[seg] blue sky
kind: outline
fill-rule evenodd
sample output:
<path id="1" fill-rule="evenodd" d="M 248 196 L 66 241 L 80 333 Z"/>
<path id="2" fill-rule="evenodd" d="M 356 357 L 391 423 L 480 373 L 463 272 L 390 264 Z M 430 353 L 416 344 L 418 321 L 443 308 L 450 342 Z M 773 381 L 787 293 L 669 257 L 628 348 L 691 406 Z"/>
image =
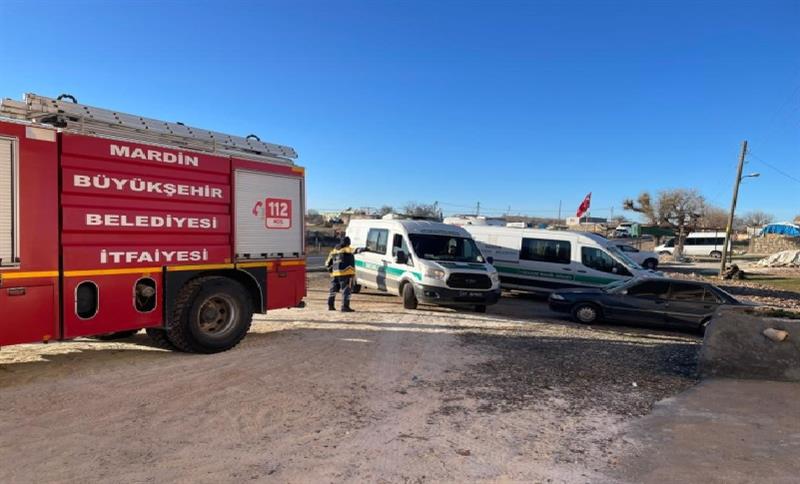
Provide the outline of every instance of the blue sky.
<path id="1" fill-rule="evenodd" d="M 257 132 L 263 139 L 296 147 L 307 170 L 308 206 L 323 209 L 439 201 L 447 212 L 467 212 L 479 201 L 489 215 L 506 210 L 553 217 L 561 199 L 565 215 L 573 212 L 587 192 L 593 192 L 593 215 L 620 214 L 623 197 L 671 187 L 697 187 L 712 203 L 728 207 L 740 140 L 749 139 L 753 155 L 746 170 L 761 172 L 761 178 L 744 182 L 739 211 L 763 209 L 784 220 L 800 212 L 800 1 L 655 2 L 651 1 L 413 2 L 180 2 L 174 1 L 44 2 L 0 0 L 0 96 L 18 98 L 26 91 L 52 96 L 68 91 L 84 103 L 244 135 Z"/>

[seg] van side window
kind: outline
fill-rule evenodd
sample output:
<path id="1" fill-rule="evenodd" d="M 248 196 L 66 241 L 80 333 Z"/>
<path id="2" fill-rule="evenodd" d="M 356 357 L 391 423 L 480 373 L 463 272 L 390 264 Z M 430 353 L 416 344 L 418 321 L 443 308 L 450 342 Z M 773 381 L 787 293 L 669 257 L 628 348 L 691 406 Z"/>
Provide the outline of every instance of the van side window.
<path id="1" fill-rule="evenodd" d="M 571 262 L 571 245 L 569 241 L 541 239 L 523 238 L 519 259 L 524 260 L 546 262 L 568 264 Z"/>
<path id="2" fill-rule="evenodd" d="M 669 283 L 665 281 L 651 280 L 646 280 L 627 289 L 627 295 L 641 298 L 660 299 L 666 299 L 669 288 Z"/>
<path id="3" fill-rule="evenodd" d="M 581 247 L 581 262 L 588 267 L 603 272 L 624 276 L 632 276 L 626 267 L 621 264 L 614 259 L 607 253 L 600 249 L 592 247 Z"/>
<path id="4" fill-rule="evenodd" d="M 405 240 L 402 234 L 394 234 L 392 248 L 392 257 L 396 257 L 398 251 L 402 250 L 406 255 L 409 259 L 409 264 L 411 257 Z"/>
<path id="5" fill-rule="evenodd" d="M 386 254 L 388 238 L 388 229 L 370 229 L 368 233 L 366 245 L 366 249 L 371 252 L 382 254 Z"/>

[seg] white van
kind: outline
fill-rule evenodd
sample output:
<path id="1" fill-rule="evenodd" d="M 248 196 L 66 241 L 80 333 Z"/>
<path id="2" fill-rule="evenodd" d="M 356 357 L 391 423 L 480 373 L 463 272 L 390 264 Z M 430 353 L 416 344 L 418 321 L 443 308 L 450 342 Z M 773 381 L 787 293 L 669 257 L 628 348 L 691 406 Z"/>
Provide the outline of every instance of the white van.
<path id="1" fill-rule="evenodd" d="M 498 270 L 503 288 L 538 292 L 546 292 L 567 287 L 596 287 L 637 276 L 658 274 L 644 269 L 628 257 L 614 244 L 602 236 L 590 233 L 533 229 L 521 229 L 494 227 L 466 226 L 466 230 L 473 236 L 482 252 L 493 259 L 494 266 Z"/>
<path id="2" fill-rule="evenodd" d="M 346 232 L 356 253 L 356 291 L 362 286 L 401 295 L 405 309 L 416 309 L 418 302 L 451 306 L 469 306 L 480 312 L 485 312 L 487 305 L 495 304 L 500 296 L 500 285 L 497 271 L 483 256 L 472 237 L 463 228 L 436 222 L 413 220 L 351 220 Z"/>
<path id="3" fill-rule="evenodd" d="M 724 245 L 725 236 L 725 232 L 692 232 L 685 238 L 683 254 L 689 256 L 721 258 Z M 660 255 L 674 254 L 676 239 L 673 238 L 668 240 L 663 244 L 655 248 L 655 252 Z M 729 243 L 729 249 L 732 244 Z"/>

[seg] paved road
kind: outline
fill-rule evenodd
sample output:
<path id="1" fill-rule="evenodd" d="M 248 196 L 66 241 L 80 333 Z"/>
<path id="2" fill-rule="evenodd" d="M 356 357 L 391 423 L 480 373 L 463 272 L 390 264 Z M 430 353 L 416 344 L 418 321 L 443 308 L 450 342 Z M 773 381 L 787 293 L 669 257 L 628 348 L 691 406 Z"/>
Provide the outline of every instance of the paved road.
<path id="1" fill-rule="evenodd" d="M 623 482 L 668 483 L 702 482 L 709 483 L 745 483 L 760 482 L 783 483 L 797 482 L 800 470 L 800 405 L 800 384 L 794 383 L 742 380 L 709 380 L 673 398 L 666 399 L 656 405 L 652 414 L 639 420 L 625 436 L 637 442 L 638 454 L 620 461 L 620 475 L 616 477 Z"/>

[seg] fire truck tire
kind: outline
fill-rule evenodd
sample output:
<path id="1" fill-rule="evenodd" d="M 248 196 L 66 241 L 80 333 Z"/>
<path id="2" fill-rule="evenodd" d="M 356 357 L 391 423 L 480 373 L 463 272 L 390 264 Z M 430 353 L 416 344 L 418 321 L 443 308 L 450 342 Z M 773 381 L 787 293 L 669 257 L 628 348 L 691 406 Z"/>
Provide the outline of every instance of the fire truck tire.
<path id="1" fill-rule="evenodd" d="M 235 347 L 244 337 L 250 328 L 253 313 L 252 304 L 247 291 L 239 282 L 223 277 L 213 276 L 197 278 L 187 283 L 178 294 L 171 323 L 166 331 L 169 341 L 182 351 L 207 354 L 225 351 Z"/>
<path id="2" fill-rule="evenodd" d="M 104 334 L 93 336 L 93 338 L 98 340 L 105 341 L 110 341 L 127 338 L 133 336 L 140 330 L 136 329 L 137 330 L 129 330 Z"/>
<path id="3" fill-rule="evenodd" d="M 148 336 L 157 347 L 168 350 L 175 350 L 176 348 L 169 340 L 165 330 L 158 328 L 147 328 L 146 333 Z"/>

